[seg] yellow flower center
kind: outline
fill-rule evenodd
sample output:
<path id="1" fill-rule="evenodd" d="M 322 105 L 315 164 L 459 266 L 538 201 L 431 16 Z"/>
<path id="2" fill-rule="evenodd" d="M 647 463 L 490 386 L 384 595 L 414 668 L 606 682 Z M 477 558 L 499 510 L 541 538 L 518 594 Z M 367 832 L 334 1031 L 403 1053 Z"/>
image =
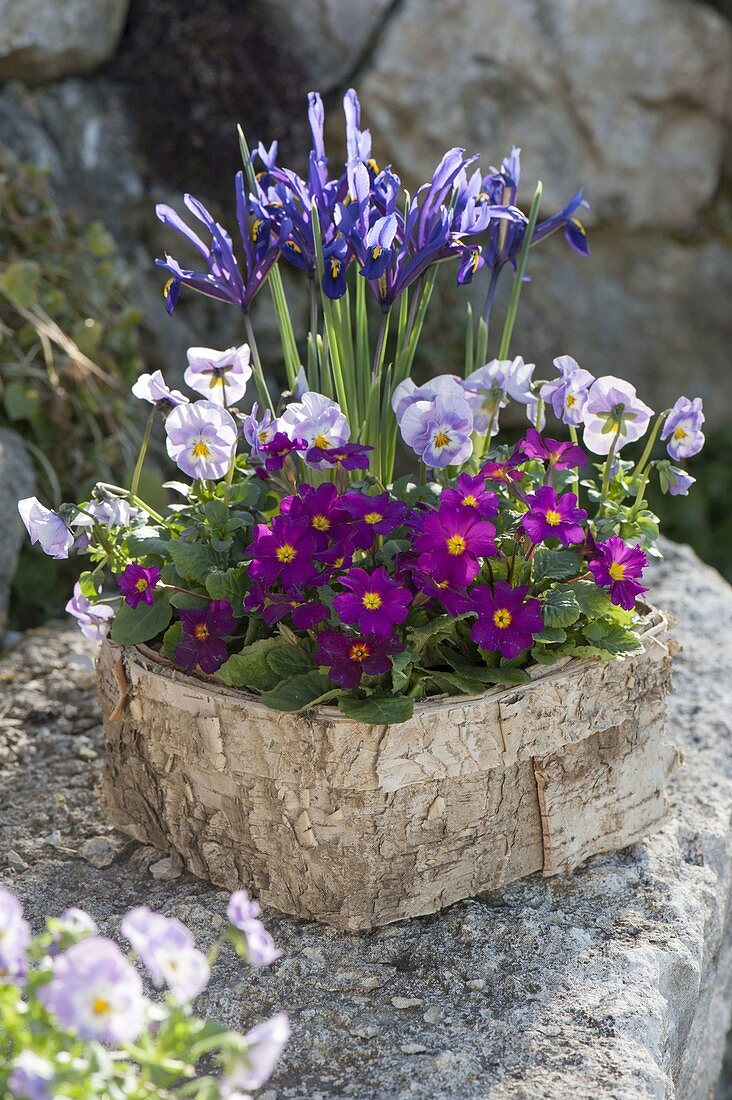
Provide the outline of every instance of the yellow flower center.
<path id="1" fill-rule="evenodd" d="M 468 494 L 463 497 L 462 501 L 463 505 L 475 507 L 477 506 L 477 501 L 476 497 L 472 494 Z"/>
<path id="2" fill-rule="evenodd" d="M 571 408 L 576 404 L 576 399 L 574 395 L 568 394 L 565 400 L 566 407 Z"/>
<path id="3" fill-rule="evenodd" d="M 103 1016 L 109 1013 L 111 1009 L 110 1002 L 101 997 L 96 997 L 92 1004 L 93 1013 L 98 1016 Z"/>
<path id="4" fill-rule="evenodd" d="M 290 544 L 286 543 L 276 548 L 276 556 L 279 561 L 284 563 L 288 563 L 294 560 L 297 554 L 296 549 Z"/>
<path id="5" fill-rule="evenodd" d="M 286 241 L 286 246 L 292 251 L 299 254 L 303 251 L 298 244 L 293 240 Z"/>
<path id="6" fill-rule="evenodd" d="M 148 587 L 148 583 L 146 578 L 142 577 L 136 582 L 135 587 L 137 591 L 142 592 L 146 591 Z"/>
<path id="7" fill-rule="evenodd" d="M 170 277 L 165 283 L 163 289 L 163 296 L 166 300 L 168 298 L 171 288 L 175 281 L 175 277 Z"/>
<path id="8" fill-rule="evenodd" d="M 682 426 L 678 426 L 675 430 L 673 434 L 673 438 L 678 441 L 685 439 L 687 434 L 686 430 Z"/>
<path id="9" fill-rule="evenodd" d="M 612 579 L 619 582 L 625 578 L 626 571 L 626 567 L 624 564 L 617 562 L 612 562 L 609 568 L 609 573 Z"/>
<path id="10" fill-rule="evenodd" d="M 259 442 L 263 444 L 267 442 L 268 438 L 268 434 L 267 430 L 263 430 L 258 433 Z"/>
<path id="11" fill-rule="evenodd" d="M 383 515 L 381 513 L 374 511 L 368 513 L 364 516 L 364 520 L 367 524 L 374 525 L 379 522 L 383 519 Z"/>
<path id="12" fill-rule="evenodd" d="M 382 247 L 378 244 L 373 247 L 371 255 L 373 259 L 377 259 L 381 255 L 382 251 Z"/>
<path id="13" fill-rule="evenodd" d="M 371 649 L 363 643 L 356 643 L 349 649 L 349 656 L 351 660 L 361 663 L 370 655 Z"/>
<path id="14" fill-rule="evenodd" d="M 207 625 L 204 623 L 200 623 L 194 626 L 194 634 L 197 640 L 204 643 L 209 637 L 209 631 Z"/>
<path id="15" fill-rule="evenodd" d="M 327 437 L 322 434 L 320 434 L 315 437 L 313 445 L 318 448 L 323 449 L 328 449 L 330 445 Z"/>
<path id="16" fill-rule="evenodd" d="M 329 530 L 331 526 L 331 521 L 324 515 L 318 514 L 312 517 L 312 525 L 316 530 L 324 532 Z"/>
<path id="17" fill-rule="evenodd" d="M 561 524 L 561 517 L 560 513 L 555 510 L 548 510 L 545 515 L 546 521 L 549 525 L 554 526 Z"/>
<path id="18" fill-rule="evenodd" d="M 362 598 L 362 602 L 364 607 L 370 610 L 375 610 L 382 606 L 382 598 L 377 592 L 365 592 Z"/>
<path id="19" fill-rule="evenodd" d="M 333 279 L 337 278 L 339 274 L 341 263 L 337 257 L 334 256 L 330 258 L 331 275 Z"/>
<path id="20" fill-rule="evenodd" d="M 450 438 L 443 430 L 437 433 L 435 440 L 435 446 L 438 448 L 442 448 L 446 446 L 450 443 Z"/>
<path id="21" fill-rule="evenodd" d="M 500 629 L 506 629 L 512 623 L 512 616 L 510 612 L 507 608 L 497 608 L 493 615 L 494 625 Z"/>
<path id="22" fill-rule="evenodd" d="M 192 457 L 197 458 L 206 458 L 211 455 L 211 451 L 206 442 L 202 440 L 198 440 L 194 445 L 192 449 Z"/>
<path id="23" fill-rule="evenodd" d="M 455 534 L 447 539 L 447 546 L 449 554 L 455 556 L 460 556 L 466 551 L 466 541 L 464 537 L 458 534 Z"/>

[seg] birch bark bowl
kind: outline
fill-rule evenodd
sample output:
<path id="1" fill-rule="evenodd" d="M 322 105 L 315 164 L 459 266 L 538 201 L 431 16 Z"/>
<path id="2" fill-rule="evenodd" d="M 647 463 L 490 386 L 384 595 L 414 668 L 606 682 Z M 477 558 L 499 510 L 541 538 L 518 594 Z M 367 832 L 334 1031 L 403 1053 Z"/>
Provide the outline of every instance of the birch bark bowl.
<path id="1" fill-rule="evenodd" d="M 153 649 L 102 643 L 97 668 L 108 750 L 105 771 L 105 799 L 111 822 L 140 841 L 178 854 L 191 872 L 229 890 L 243 886 L 279 911 L 349 930 L 365 929 L 428 913 L 535 872 L 551 875 L 572 870 L 591 855 L 627 846 L 659 828 L 666 818 L 665 782 L 677 755 L 665 739 L 666 698 L 671 688 L 671 642 L 666 616 L 649 608 L 642 633 L 644 654 L 622 661 L 574 660 L 533 667 L 531 684 L 491 689 L 481 696 L 437 699 L 416 705 L 412 720 L 395 726 L 366 726 L 327 706 L 297 715 L 273 711 L 246 693 L 178 672 Z"/>

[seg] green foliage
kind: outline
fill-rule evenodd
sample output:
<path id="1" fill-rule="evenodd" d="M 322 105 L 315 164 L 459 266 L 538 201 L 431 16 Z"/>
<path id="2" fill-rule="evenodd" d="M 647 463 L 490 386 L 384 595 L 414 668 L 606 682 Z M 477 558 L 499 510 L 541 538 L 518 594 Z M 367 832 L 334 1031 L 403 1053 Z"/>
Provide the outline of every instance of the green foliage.
<path id="1" fill-rule="evenodd" d="M 111 636 L 114 641 L 122 645 L 134 645 L 149 641 L 165 630 L 170 622 L 172 614 L 171 603 L 162 595 L 156 595 L 152 605 L 142 601 L 134 609 L 126 603 L 122 603 L 112 623 Z"/>
<path id="2" fill-rule="evenodd" d="M 350 695 L 343 695 L 339 701 L 340 710 L 350 718 L 372 724 L 393 724 L 407 721 L 413 714 L 413 703 L 411 699 L 403 695 L 389 695 L 385 693 L 376 691 L 363 698 Z"/>
<path id="3" fill-rule="evenodd" d="M 130 386 L 142 369 L 138 330 L 143 312 L 130 304 L 111 238 L 100 223 L 82 227 L 74 216 L 58 210 L 51 197 L 45 173 L 32 166 L 20 164 L 6 153 L 0 157 L 0 424 L 21 433 L 37 466 L 40 496 L 51 505 L 83 497 L 96 480 L 111 480 L 133 462 L 137 444 L 131 411 Z M 28 626 L 60 613 L 73 585 L 73 569 L 65 562 L 45 563 L 25 544 L 11 611 L 14 626 Z"/>

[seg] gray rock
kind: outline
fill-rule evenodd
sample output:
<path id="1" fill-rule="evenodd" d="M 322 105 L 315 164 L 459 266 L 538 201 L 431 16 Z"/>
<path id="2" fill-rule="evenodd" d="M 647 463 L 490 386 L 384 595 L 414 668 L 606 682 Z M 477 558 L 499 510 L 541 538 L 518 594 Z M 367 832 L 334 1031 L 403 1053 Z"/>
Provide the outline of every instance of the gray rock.
<path id="1" fill-rule="evenodd" d="M 394 925 L 369 934 L 342 934 L 267 911 L 263 916 L 284 956 L 269 970 L 247 971 L 228 949 L 222 952 L 198 1008 L 232 1027 L 246 1027 L 282 1008 L 290 1013 L 294 1033 L 271 1087 L 278 1100 L 356 1096 L 361 1100 L 399 1100 L 405 1098 L 520 1100 L 639 1100 L 707 1100 L 720 1068 L 732 1001 L 732 826 L 732 589 L 686 548 L 668 547 L 666 562 L 653 571 L 652 598 L 676 617 L 683 652 L 676 660 L 676 694 L 671 698 L 670 735 L 685 757 L 671 784 L 673 819 L 661 833 L 629 849 L 592 859 L 574 874 L 545 879 L 535 876 L 430 917 Z M 39 845 L 31 867 L 12 879 L 36 928 L 44 915 L 80 903 L 98 920 L 105 934 L 118 935 L 121 915 L 134 904 L 149 904 L 188 923 L 204 950 L 210 946 L 225 910 L 226 894 L 184 874 L 173 882 L 154 881 L 146 872 L 155 854 L 108 833 L 95 792 L 102 761 L 80 761 L 75 752 L 79 732 L 100 744 L 93 680 L 66 657 L 94 648 L 72 629 L 48 628 L 28 635 L 0 664 L 0 713 L 7 709 L 7 739 L 15 758 L 2 766 L 5 795 L 0 802 L 0 849 L 28 853 L 36 844 L 37 822 L 58 841 L 55 848 Z M 81 841 L 103 835 L 120 850 L 113 867 L 94 868 L 61 843 L 61 836 Z M 423 1000 L 425 1009 L 394 1010 L 395 998 Z M 53 733 L 44 724 L 54 715 Z"/>
<path id="2" fill-rule="evenodd" d="M 591 216 L 625 227 L 678 228 L 693 225 L 698 211 L 716 192 L 725 144 L 732 34 L 729 23 L 705 4 L 659 0 L 584 0 L 515 0 L 510 4 L 495 0 L 404 0 L 386 25 L 358 83 L 376 141 L 376 159 L 392 160 L 408 173 L 410 185 L 428 178 L 447 144 L 463 145 L 494 163 L 514 144 L 524 148 L 524 180 L 530 189 L 539 175 L 545 180 L 548 210 L 557 210 L 576 185 L 583 184 L 593 205 Z"/>
<path id="3" fill-rule="evenodd" d="M 14 432 L 0 428 L 0 640 L 3 633 L 11 585 L 15 574 L 24 531 L 17 509 L 18 500 L 33 495 L 35 487 L 35 477 L 32 464 L 21 438 Z"/>
<path id="4" fill-rule="evenodd" d="M 0 80 L 20 79 L 30 83 L 46 82 L 63 76 L 86 73 L 96 68 L 112 55 L 124 26 L 129 0 L 0 0 Z"/>
<path id="5" fill-rule="evenodd" d="M 264 0 L 263 8 L 282 30 L 290 46 L 296 53 L 304 73 L 321 92 L 327 92 L 348 80 L 369 50 L 390 10 L 396 6 L 394 0 L 369 0 L 368 4 L 359 0 L 298 0 L 297 4 L 289 0 Z"/>

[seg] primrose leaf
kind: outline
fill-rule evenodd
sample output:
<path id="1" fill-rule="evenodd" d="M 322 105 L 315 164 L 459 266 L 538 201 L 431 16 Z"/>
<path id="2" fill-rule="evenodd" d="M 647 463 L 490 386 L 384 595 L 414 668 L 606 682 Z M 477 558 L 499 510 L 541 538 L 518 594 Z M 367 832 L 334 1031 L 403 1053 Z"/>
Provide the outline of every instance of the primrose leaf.
<path id="1" fill-rule="evenodd" d="M 378 725 L 403 723 L 413 716 L 413 699 L 403 695 L 391 695 L 379 692 L 374 692 L 364 698 L 341 694 L 339 701 L 339 709 L 349 717 L 365 723 Z"/>
<path id="2" fill-rule="evenodd" d="M 283 678 L 269 664 L 268 657 L 275 648 L 280 647 L 284 644 L 279 638 L 269 638 L 257 641 L 246 647 L 239 653 L 231 655 L 219 669 L 217 675 L 226 685 L 233 687 L 246 687 L 261 694 L 274 688 Z"/>
<path id="3" fill-rule="evenodd" d="M 172 609 L 168 600 L 161 595 L 157 595 L 152 605 L 141 601 L 135 609 L 123 602 L 112 623 L 111 632 L 112 640 L 122 645 L 134 645 L 151 640 L 167 628 L 172 616 Z"/>
<path id="4" fill-rule="evenodd" d="M 270 708 L 288 712 L 295 712 L 325 701 L 341 694 L 342 689 L 335 688 L 327 673 L 317 670 L 313 670 L 279 682 L 275 688 L 263 694 L 262 699 Z"/>
<path id="5" fill-rule="evenodd" d="M 538 546 L 534 554 L 532 569 L 534 583 L 547 579 L 562 580 L 567 580 L 577 575 L 580 570 L 581 558 L 577 553 L 571 551 L 550 549 L 544 546 Z"/>
<path id="6" fill-rule="evenodd" d="M 565 586 L 552 588 L 547 591 L 542 602 L 542 614 L 545 626 L 551 628 L 565 628 L 576 622 L 580 615 L 580 608 L 571 589 Z"/>

